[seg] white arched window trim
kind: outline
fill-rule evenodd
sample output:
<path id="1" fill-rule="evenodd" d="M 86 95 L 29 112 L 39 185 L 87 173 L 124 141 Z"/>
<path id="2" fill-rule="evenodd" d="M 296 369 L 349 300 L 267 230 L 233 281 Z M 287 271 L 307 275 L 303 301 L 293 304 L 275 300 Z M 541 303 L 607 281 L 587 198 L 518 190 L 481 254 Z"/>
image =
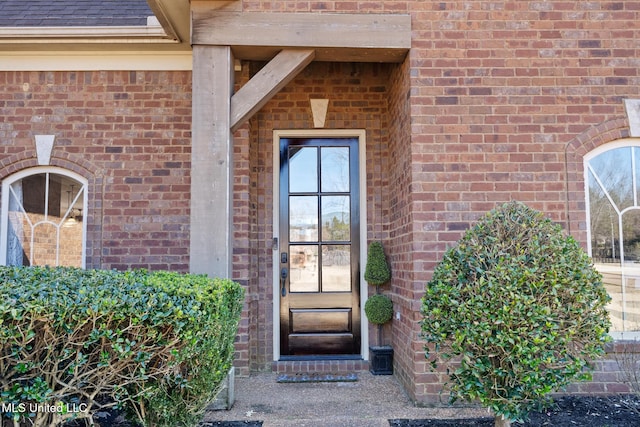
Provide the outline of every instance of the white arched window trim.
<path id="1" fill-rule="evenodd" d="M 620 209 L 617 205 L 591 165 L 591 161 L 595 159 L 599 156 L 610 151 L 622 148 L 632 148 L 632 152 L 636 152 L 640 153 L 640 138 L 626 138 L 611 142 L 596 148 L 584 156 L 584 177 L 586 208 L 587 239 L 588 251 L 589 255 L 593 257 L 591 221 L 591 205 L 589 187 L 589 173 L 591 172 L 594 178 L 601 188 L 618 217 L 618 221 L 617 225 L 618 231 L 617 235 L 618 243 L 614 249 L 618 251 L 617 255 L 621 260 L 620 264 L 621 282 L 625 286 L 621 286 L 621 293 L 623 312 L 626 307 L 627 289 L 626 283 L 628 277 L 636 277 L 640 271 L 639 267 L 631 267 L 626 266 L 624 254 L 623 217 L 625 213 L 636 210 L 640 210 L 640 198 L 637 196 L 640 189 L 640 180 L 637 179 L 636 173 L 632 173 L 632 181 L 633 205 Z M 615 339 L 640 339 L 640 331 L 625 331 L 611 331 L 611 336 Z M 636 165 L 636 157 L 634 154 L 631 158 L 632 170 L 637 170 L 640 165 Z"/>
<path id="2" fill-rule="evenodd" d="M 86 214 L 88 201 L 87 192 L 88 183 L 87 179 L 76 173 L 59 167 L 41 166 L 23 170 L 4 179 L 2 183 L 1 218 L 0 229 L 0 265 L 7 265 L 8 229 L 8 221 L 11 187 L 15 183 L 30 176 L 41 174 L 45 174 L 48 176 L 52 174 L 63 176 L 71 179 L 79 183 L 82 187 L 77 194 L 84 194 L 82 211 Z M 82 244 L 81 267 L 86 269 L 86 244 L 87 222 L 85 219 L 82 223 Z M 64 217 L 68 217 L 73 202 L 66 213 L 65 211 Z M 59 228 L 62 225 L 52 222 L 48 222 Z"/>

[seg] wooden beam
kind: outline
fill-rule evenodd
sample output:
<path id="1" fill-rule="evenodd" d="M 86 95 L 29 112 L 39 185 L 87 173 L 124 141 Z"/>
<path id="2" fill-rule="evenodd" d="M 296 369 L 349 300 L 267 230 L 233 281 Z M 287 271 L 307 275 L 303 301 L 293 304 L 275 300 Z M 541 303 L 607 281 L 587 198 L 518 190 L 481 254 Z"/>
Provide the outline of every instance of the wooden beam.
<path id="1" fill-rule="evenodd" d="M 213 46 L 195 46 L 193 50 L 193 82 L 192 101 L 193 109 L 192 126 L 190 244 L 190 272 L 207 274 L 213 277 L 231 277 L 232 259 L 232 206 L 233 164 L 232 135 L 230 131 L 230 101 L 233 85 L 233 56 L 229 47 Z"/>
<path id="2" fill-rule="evenodd" d="M 411 46 L 411 16 L 402 14 L 341 14 L 319 13 L 274 13 L 219 11 L 196 7 L 192 12 L 192 45 L 230 45 L 238 59 L 265 60 L 264 54 L 273 54 L 273 50 L 292 48 L 314 49 L 316 53 L 315 60 L 334 61 L 373 61 L 398 62 L 403 60 Z"/>
<path id="3" fill-rule="evenodd" d="M 288 49 L 280 52 L 239 90 L 231 99 L 231 127 L 232 133 L 263 106 L 313 60 L 315 55 L 313 50 L 298 50 Z"/>

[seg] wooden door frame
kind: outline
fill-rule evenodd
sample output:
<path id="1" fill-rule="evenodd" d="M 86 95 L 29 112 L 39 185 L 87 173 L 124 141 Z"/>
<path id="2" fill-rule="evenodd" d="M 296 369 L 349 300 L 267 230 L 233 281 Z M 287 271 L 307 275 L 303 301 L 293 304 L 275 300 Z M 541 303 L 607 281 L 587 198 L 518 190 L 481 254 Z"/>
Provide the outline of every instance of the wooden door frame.
<path id="1" fill-rule="evenodd" d="M 366 264 L 367 236 L 367 216 L 366 203 L 367 199 L 366 184 L 366 131 L 362 129 L 302 129 L 298 130 L 273 130 L 273 236 L 277 238 L 280 234 L 280 213 L 280 163 L 280 138 L 358 138 L 359 169 L 358 173 L 360 197 L 359 203 L 360 211 L 360 306 L 361 325 L 361 346 L 360 353 L 364 360 L 368 360 L 368 322 L 365 321 L 364 306 L 367 296 L 367 285 L 364 279 L 364 268 Z M 280 350 L 280 295 L 279 244 L 273 247 L 273 258 L 272 277 L 273 287 L 272 291 L 273 303 L 273 361 L 279 361 L 281 357 Z"/>

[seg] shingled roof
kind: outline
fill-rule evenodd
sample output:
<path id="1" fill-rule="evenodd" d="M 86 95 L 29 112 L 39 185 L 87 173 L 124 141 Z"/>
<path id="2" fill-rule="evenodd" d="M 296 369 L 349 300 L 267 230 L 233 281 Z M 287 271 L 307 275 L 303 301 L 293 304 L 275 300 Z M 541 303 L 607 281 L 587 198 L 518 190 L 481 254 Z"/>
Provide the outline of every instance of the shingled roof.
<path id="1" fill-rule="evenodd" d="M 154 15 L 145 0 L 0 0 L 0 27 L 66 27 L 89 26 L 147 26 L 147 17 Z"/>

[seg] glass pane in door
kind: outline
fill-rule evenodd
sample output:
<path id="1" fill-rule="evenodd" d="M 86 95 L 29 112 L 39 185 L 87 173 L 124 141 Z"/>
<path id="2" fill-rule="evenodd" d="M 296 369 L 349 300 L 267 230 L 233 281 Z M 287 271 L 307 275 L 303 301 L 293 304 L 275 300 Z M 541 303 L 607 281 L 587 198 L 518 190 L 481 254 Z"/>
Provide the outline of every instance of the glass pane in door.
<path id="1" fill-rule="evenodd" d="M 289 152 L 289 193 L 317 192 L 318 184 L 317 147 L 290 147 Z"/>
<path id="2" fill-rule="evenodd" d="M 313 242 L 318 241 L 318 196 L 289 196 L 289 233 L 291 242 Z"/>
<path id="3" fill-rule="evenodd" d="M 322 241 L 350 241 L 350 196 L 322 196 Z"/>
<path id="4" fill-rule="evenodd" d="M 318 247 L 315 245 L 290 245 L 290 292 L 319 292 L 318 255 Z"/>
<path id="5" fill-rule="evenodd" d="M 349 292 L 351 289 L 351 257 L 349 245 L 322 245 L 322 292 Z"/>
<path id="6" fill-rule="evenodd" d="M 349 147 L 322 147 L 321 152 L 321 192 L 349 192 L 350 181 L 349 158 Z"/>

